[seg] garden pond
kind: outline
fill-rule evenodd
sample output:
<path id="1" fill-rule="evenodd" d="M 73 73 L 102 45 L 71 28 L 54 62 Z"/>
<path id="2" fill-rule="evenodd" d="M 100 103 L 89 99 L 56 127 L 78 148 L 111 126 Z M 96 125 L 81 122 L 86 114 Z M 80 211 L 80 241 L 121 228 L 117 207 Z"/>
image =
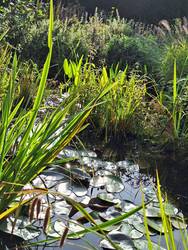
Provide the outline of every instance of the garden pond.
<path id="1" fill-rule="evenodd" d="M 143 196 L 146 201 L 152 201 L 147 205 L 146 214 L 152 240 L 155 244 L 153 249 L 166 249 L 164 238 L 160 236 L 164 231 L 161 221 L 161 217 L 158 199 L 156 193 L 156 169 L 158 169 L 162 188 L 162 191 L 167 193 L 168 197 L 168 201 L 165 206 L 166 215 L 171 217 L 177 249 L 183 249 L 180 233 L 178 229 L 184 230 L 187 226 L 182 219 L 182 214 L 187 217 L 188 193 L 187 183 L 188 179 L 187 162 L 185 157 L 183 161 L 173 156 L 165 156 L 142 152 L 138 150 L 127 150 L 125 145 L 125 151 L 120 153 L 117 149 L 107 148 L 103 151 L 94 148 L 94 151 L 86 150 L 81 150 L 70 147 L 63 150 L 59 156 L 59 160 L 64 159 L 73 159 L 70 163 L 58 164 L 49 168 L 32 182 L 32 185 L 25 187 L 26 190 L 36 188 L 49 189 L 49 193 L 40 197 L 40 212 L 38 215 L 34 214 L 31 223 L 28 218 L 23 215 L 18 218 L 14 224 L 14 219 L 10 218 L 0 226 L 4 233 L 1 234 L 1 238 L 3 249 L 13 249 L 15 245 L 22 238 L 31 242 L 39 242 L 45 239 L 50 240 L 46 242 L 41 242 L 41 246 L 33 246 L 18 249 L 62 249 L 59 246 L 59 241 L 51 243 L 52 237 L 60 237 L 63 233 L 66 227 L 69 226 L 68 238 L 63 249 L 67 250 L 88 249 L 113 249 L 105 239 L 101 240 L 96 234 L 77 234 L 76 232 L 83 231 L 84 227 L 92 226 L 83 215 L 72 207 L 68 200 L 63 199 L 62 195 L 65 195 L 75 201 L 79 202 L 95 220 L 98 224 L 112 219 L 141 205 Z M 144 227 L 143 216 L 143 211 L 141 210 L 119 223 L 105 228 L 110 238 L 124 249 L 147 249 L 147 242 L 145 237 L 146 231 Z M 43 232 L 44 220 L 49 204 L 51 220 L 50 225 L 45 234 Z M 15 236 L 10 243 L 10 237 L 5 234 L 11 232 L 13 224 L 14 228 L 13 233 Z"/>
<path id="2" fill-rule="evenodd" d="M 162 192 L 167 194 L 168 200 L 164 202 L 166 215 L 170 218 L 174 232 L 176 247 L 180 250 L 184 250 L 181 233 L 187 229 L 186 219 L 188 216 L 187 206 L 188 208 L 188 171 L 187 167 L 188 163 L 188 158 L 186 155 L 169 153 L 161 154 L 153 147 L 145 148 L 133 140 L 120 147 L 113 142 L 112 146 L 101 143 L 99 144 L 96 138 L 92 138 L 86 148 L 82 145 L 81 150 L 79 144 L 72 142 L 71 146 L 63 150 L 59 155 L 55 165 L 48 167 L 41 175 L 36 177 L 32 182 L 24 188 L 26 192 L 29 190 L 36 190 L 41 193 L 35 200 L 30 207 L 34 207 L 29 214 L 29 206 L 25 206 L 15 217 L 10 217 L 0 224 L 0 249 L 45 249 L 62 249 L 59 245 L 62 234 L 67 237 L 63 249 L 68 250 L 91 249 L 114 249 L 104 237 L 102 238 L 97 234 L 84 232 L 84 229 L 92 226 L 96 223 L 99 225 L 118 217 L 134 209 L 143 204 L 144 199 L 146 205 L 145 216 L 142 208 L 117 224 L 105 226 L 104 230 L 112 241 L 116 243 L 124 250 L 144 250 L 148 249 L 148 244 L 146 238 L 146 230 L 144 224 L 144 216 L 147 220 L 149 231 L 153 245 L 153 249 L 166 249 L 165 240 L 163 235 L 164 229 L 162 224 L 160 207 L 157 195 L 156 182 L 156 170 L 158 170 Z M 73 205 L 76 200 L 94 220 L 92 224 Z M 47 106 L 57 106 L 61 99 L 58 99 L 47 102 Z M 32 194 L 24 194 L 24 199 L 30 198 Z M 41 117 L 45 110 L 42 110 Z M 48 214 L 47 223 L 45 222 Z"/>

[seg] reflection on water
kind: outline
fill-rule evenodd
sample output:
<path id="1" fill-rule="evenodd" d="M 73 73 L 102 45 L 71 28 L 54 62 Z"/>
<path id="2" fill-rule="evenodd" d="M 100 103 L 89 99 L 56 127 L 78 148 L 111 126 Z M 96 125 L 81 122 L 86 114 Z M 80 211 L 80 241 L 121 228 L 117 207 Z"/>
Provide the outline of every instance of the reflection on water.
<path id="1" fill-rule="evenodd" d="M 111 192 L 114 188 L 120 192 L 114 192 L 114 197 L 122 201 L 128 200 L 139 206 L 142 199 L 141 186 L 142 184 L 143 191 L 145 187 L 148 197 L 152 191 L 153 186 L 156 181 L 156 169 L 158 170 L 163 191 L 167 192 L 169 200 L 184 213 L 184 215 L 188 216 L 187 206 L 188 204 L 188 165 L 187 167 L 188 158 L 180 156 L 163 155 L 138 149 L 130 145 L 119 148 L 106 147 L 103 151 L 98 150 L 92 151 L 83 151 L 71 149 L 70 148 L 63 151 L 60 155 L 60 157 L 74 157 L 78 159 L 74 162 L 75 167 L 84 166 L 85 170 L 81 172 L 81 170 L 79 171 L 73 166 L 75 178 L 82 180 L 82 178 L 87 179 L 90 184 L 90 187 L 82 187 L 71 182 L 71 186 L 68 179 L 63 177 L 60 175 L 52 175 L 52 171 L 41 177 L 46 178 L 52 176 L 50 180 L 45 179 L 46 184 L 50 186 L 54 186 L 54 181 L 61 182 L 57 186 L 57 188 L 63 189 L 67 194 L 72 192 L 74 199 L 81 199 L 82 196 L 92 197 L 96 197 L 98 193 L 105 192 Z M 99 238 L 95 235 L 88 234 L 83 239 L 71 241 L 67 241 L 64 249 L 68 250 L 91 249 L 90 244 L 96 247 L 96 249 L 100 249 L 99 244 Z M 105 180 L 101 177 L 93 179 L 97 172 L 100 176 L 104 176 L 102 171 L 110 173 L 112 173 L 120 179 L 115 179 L 115 185 L 114 187 L 110 185 L 111 179 L 108 178 L 103 187 L 100 182 Z M 57 242 L 57 245 L 53 246 L 32 247 L 32 249 L 38 250 L 47 249 L 60 249 Z M 175 240 L 177 245 L 180 244 L 180 248 L 181 250 L 180 234 L 175 230 Z M 46 237 L 42 233 L 41 236 L 33 241 L 42 240 Z M 158 241 L 158 237 L 153 237 L 152 240 L 157 243 Z M 164 241 L 162 240 L 160 245 L 165 247 Z M 40 179 L 36 179 L 37 185 L 39 185 Z M 99 154 L 101 158 L 97 158 Z M 68 168 L 72 166 L 67 165 Z M 122 189 L 122 182 L 124 186 Z M 87 172 L 83 172 L 87 169 Z M 89 171 L 90 175 L 88 176 Z"/>
<path id="2" fill-rule="evenodd" d="M 113 159 L 117 161 L 118 160 L 126 159 L 134 162 L 139 165 L 139 172 L 143 174 L 143 179 L 148 177 L 152 178 L 153 182 L 156 183 L 156 170 L 159 172 L 160 181 L 163 191 L 167 193 L 168 198 L 184 213 L 185 217 L 188 217 L 188 159 L 188 155 L 184 154 L 160 154 L 151 149 L 146 151 L 141 148 L 135 148 L 136 147 L 131 145 L 120 148 L 115 147 L 107 148 L 107 153 L 104 155 L 107 159 L 109 153 Z"/>

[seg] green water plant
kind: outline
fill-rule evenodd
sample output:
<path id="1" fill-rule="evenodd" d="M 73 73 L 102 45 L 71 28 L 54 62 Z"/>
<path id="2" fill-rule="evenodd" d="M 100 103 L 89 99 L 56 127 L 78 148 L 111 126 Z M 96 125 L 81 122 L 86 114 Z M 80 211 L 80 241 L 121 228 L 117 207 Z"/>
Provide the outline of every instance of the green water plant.
<path id="1" fill-rule="evenodd" d="M 53 12 L 53 1 L 51 1 L 48 41 L 49 52 L 43 68 L 37 94 L 32 107 L 28 112 L 23 111 L 19 112 L 23 101 L 23 97 L 14 108 L 13 104 L 16 81 L 18 73 L 18 60 L 16 55 L 14 55 L 11 69 L 8 78 L 9 82 L 7 92 L 2 102 L 2 113 L 0 123 L 0 179 L 1 183 L 0 192 L 0 220 L 6 217 L 26 201 L 20 201 L 10 208 L 9 207 L 16 197 L 18 193 L 25 185 L 31 181 L 49 165 L 53 163 L 54 160 L 59 153 L 82 128 L 84 122 L 99 99 L 109 91 L 110 87 L 105 89 L 80 112 L 69 119 L 65 122 L 63 122 L 67 115 L 71 106 L 76 102 L 74 100 L 62 108 L 61 104 L 55 111 L 47 115 L 41 123 L 36 122 L 41 103 L 49 70 L 52 53 Z"/>
<path id="2" fill-rule="evenodd" d="M 82 57 L 77 64 L 74 62 L 66 60 L 64 62 L 64 71 L 68 79 L 67 81 L 67 85 L 70 86 L 68 90 L 72 98 L 78 96 L 78 104 L 82 107 L 96 95 L 96 93 L 100 93 L 102 89 L 111 85 L 115 86 L 100 100 L 104 103 L 97 107 L 95 112 L 92 116 L 94 124 L 101 130 L 105 130 L 106 135 L 109 134 L 109 135 L 113 134 L 118 136 L 120 133 L 124 135 L 130 131 L 132 118 L 138 108 L 142 102 L 145 96 L 146 92 L 146 76 L 140 76 L 139 71 L 135 70 L 129 71 L 128 65 L 123 71 L 119 69 L 118 64 L 116 67 L 97 69 L 95 65 L 88 62 L 84 63 L 83 64 Z"/>

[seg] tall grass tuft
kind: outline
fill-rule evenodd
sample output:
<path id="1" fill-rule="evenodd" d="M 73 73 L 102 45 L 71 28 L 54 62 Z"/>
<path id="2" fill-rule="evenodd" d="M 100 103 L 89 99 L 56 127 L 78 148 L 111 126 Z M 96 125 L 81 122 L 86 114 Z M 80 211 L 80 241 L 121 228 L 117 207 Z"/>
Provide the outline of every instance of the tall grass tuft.
<path id="1" fill-rule="evenodd" d="M 97 102 L 101 98 L 110 90 L 111 86 L 107 88 L 88 104 L 81 111 L 64 122 L 65 117 L 66 119 L 71 106 L 75 103 L 75 99 L 62 108 L 62 104 L 52 113 L 47 115 L 41 123 L 37 123 L 36 120 L 41 103 L 49 70 L 52 52 L 53 12 L 53 1 L 51 0 L 50 3 L 50 17 L 48 39 L 48 43 L 49 51 L 43 69 L 37 94 L 35 98 L 33 108 L 27 112 L 19 109 L 23 101 L 23 97 L 15 107 L 13 107 L 13 101 L 15 92 L 15 88 L 18 71 L 18 60 L 15 54 L 12 65 L 11 73 L 8 77 L 9 81 L 7 92 L 3 99 L 2 108 L 2 116 L 0 122 L 0 179 L 1 183 L 0 190 L 0 218 L 2 219 L 12 212 L 25 202 L 21 200 L 13 207 L 8 209 L 9 205 L 15 200 L 18 192 L 22 189 L 24 185 L 28 183 L 44 170 L 48 165 L 52 164 L 54 160 L 59 153 L 81 129 L 84 122 Z"/>

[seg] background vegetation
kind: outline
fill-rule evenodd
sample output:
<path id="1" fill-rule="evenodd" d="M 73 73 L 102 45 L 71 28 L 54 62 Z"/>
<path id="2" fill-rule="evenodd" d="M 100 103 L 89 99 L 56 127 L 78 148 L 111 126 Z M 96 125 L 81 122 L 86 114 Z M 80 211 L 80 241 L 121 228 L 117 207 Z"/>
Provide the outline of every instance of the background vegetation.
<path id="1" fill-rule="evenodd" d="M 72 98 L 79 94 L 79 101 L 81 107 L 93 98 L 107 84 L 114 83 L 118 85 L 115 96 L 112 92 L 105 100 L 106 104 L 100 106 L 94 114 L 95 127 L 100 131 L 108 131 L 108 135 L 119 134 L 121 139 L 121 132 L 125 135 L 130 133 L 141 138 L 148 138 L 152 141 L 163 143 L 182 137 L 186 138 L 186 119 L 187 113 L 186 109 L 188 62 L 188 22 L 186 18 L 177 19 L 172 22 L 163 20 L 157 25 L 148 25 L 131 20 L 122 19 L 114 10 L 109 15 L 105 15 L 101 12 L 96 12 L 94 16 L 89 17 L 77 6 L 73 8 L 65 7 L 57 1 L 56 4 L 53 37 L 54 44 L 51 63 L 48 78 L 53 79 L 51 86 L 57 88 L 61 86 L 62 91 L 69 91 Z M 24 73 L 20 73 L 19 81 L 22 87 L 18 89 L 19 99 L 25 95 L 25 104 L 31 104 L 32 100 L 28 101 L 28 97 L 35 93 L 37 84 L 32 83 L 36 76 L 36 71 L 41 69 L 48 51 L 46 34 L 49 26 L 48 17 L 49 4 L 43 1 L 24 0 L 26 1 L 5 1 L 0 10 L 0 33 L 6 32 L 3 38 L 4 46 L 2 42 L 3 49 L 9 44 L 7 48 L 16 50 L 23 65 L 19 72 L 26 72 L 27 77 L 23 77 Z M 66 71 L 65 62 L 71 65 L 69 72 Z M 106 75 L 105 83 L 101 84 L 101 77 L 104 77 L 104 71 Z M 122 82 L 121 73 L 127 71 Z M 6 89 L 6 84 L 2 83 L 0 87 Z M 174 126 L 178 128 L 179 132 L 175 133 Z M 138 98 L 136 106 L 134 97 Z M 131 109 L 130 103 L 135 108 Z"/>

